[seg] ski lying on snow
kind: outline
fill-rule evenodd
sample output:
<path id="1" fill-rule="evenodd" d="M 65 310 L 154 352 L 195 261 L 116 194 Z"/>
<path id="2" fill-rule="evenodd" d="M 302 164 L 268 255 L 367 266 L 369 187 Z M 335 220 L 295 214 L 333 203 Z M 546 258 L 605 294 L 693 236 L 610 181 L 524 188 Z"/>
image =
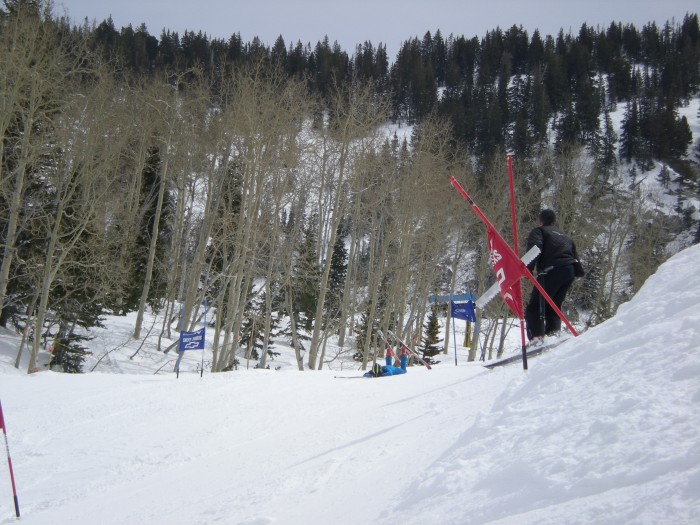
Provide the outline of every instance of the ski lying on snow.
<path id="1" fill-rule="evenodd" d="M 483 364 L 482 366 L 490 369 L 516 362 L 520 362 L 522 359 L 522 353 L 518 353 L 505 358 L 500 359 Z M 536 356 L 557 346 L 564 341 L 558 341 L 553 343 L 539 346 L 525 351 L 528 358 Z"/>
<path id="2" fill-rule="evenodd" d="M 349 379 L 356 379 L 365 378 L 365 376 L 363 375 L 361 376 L 334 376 L 334 378 Z"/>

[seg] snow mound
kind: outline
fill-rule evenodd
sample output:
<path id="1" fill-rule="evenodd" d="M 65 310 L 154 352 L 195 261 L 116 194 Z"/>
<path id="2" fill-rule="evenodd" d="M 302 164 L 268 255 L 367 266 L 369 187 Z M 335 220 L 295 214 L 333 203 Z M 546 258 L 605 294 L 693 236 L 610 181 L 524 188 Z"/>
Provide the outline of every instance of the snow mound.
<path id="1" fill-rule="evenodd" d="M 533 362 L 529 372 L 511 382 L 496 401 L 490 413 L 478 420 L 428 469 L 414 481 L 384 523 L 424 524 L 531 523 L 697 523 L 700 515 L 700 273 L 698 269 L 700 246 L 694 246 L 668 260 L 629 303 L 622 305 L 615 317 Z"/>

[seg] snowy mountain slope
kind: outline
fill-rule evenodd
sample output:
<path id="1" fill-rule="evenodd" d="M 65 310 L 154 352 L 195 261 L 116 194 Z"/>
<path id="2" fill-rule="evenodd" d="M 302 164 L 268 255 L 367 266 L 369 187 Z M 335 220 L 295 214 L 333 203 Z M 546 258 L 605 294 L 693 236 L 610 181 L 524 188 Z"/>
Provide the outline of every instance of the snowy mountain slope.
<path id="1" fill-rule="evenodd" d="M 668 260 L 616 317 L 530 362 L 528 373 L 516 365 L 488 371 L 477 363 L 443 361 L 430 371 L 413 366 L 405 376 L 374 379 L 336 379 L 337 371 L 249 370 L 217 374 L 154 374 L 146 351 L 139 355 L 140 367 L 116 350 L 109 355 L 123 372 L 70 375 L 48 372 L 26 375 L 11 368 L 16 337 L 0 336 L 0 387 L 23 524 L 220 524 L 243 525 L 330 523 L 338 525 L 405 523 L 409 524 L 528 523 L 696 523 L 700 517 L 700 313 L 699 246 L 693 246 Z M 0 469 L 0 523 L 16 522 L 5 461 Z"/>
<path id="2" fill-rule="evenodd" d="M 700 246 L 695 246 L 664 264 L 631 301 L 620 308 L 616 317 L 537 360 L 527 374 L 514 379 L 495 403 L 491 412 L 462 434 L 442 458 L 416 480 L 399 505 L 402 523 L 426 523 L 427 516 L 439 517 L 434 523 L 651 523 L 692 523 L 700 517 L 700 348 L 700 275 L 697 271 Z"/>

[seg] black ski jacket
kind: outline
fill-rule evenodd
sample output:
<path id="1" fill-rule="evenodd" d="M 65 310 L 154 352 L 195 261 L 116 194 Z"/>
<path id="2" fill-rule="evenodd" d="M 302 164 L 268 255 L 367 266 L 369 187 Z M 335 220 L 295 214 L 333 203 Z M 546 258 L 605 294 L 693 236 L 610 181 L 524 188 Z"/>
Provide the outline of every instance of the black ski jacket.
<path id="1" fill-rule="evenodd" d="M 532 271 L 536 264 L 538 271 L 541 272 L 553 267 L 554 268 L 574 263 L 578 258 L 575 243 L 565 234 L 554 225 L 535 227 L 529 234 L 527 240 L 527 251 L 534 246 L 538 246 L 541 252 L 537 259 L 527 266 Z"/>

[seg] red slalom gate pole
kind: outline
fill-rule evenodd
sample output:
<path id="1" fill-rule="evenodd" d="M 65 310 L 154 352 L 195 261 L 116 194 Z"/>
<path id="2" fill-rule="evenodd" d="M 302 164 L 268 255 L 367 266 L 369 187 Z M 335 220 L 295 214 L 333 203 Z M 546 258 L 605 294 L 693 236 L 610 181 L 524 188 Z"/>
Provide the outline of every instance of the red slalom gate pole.
<path id="1" fill-rule="evenodd" d="M 11 459 L 5 424 L 3 414 L 2 405 L 0 401 L 0 427 L 2 428 L 4 439 L 8 463 L 11 482 L 13 493 L 16 516 L 18 518 L 20 517 L 20 513 L 19 509 L 18 500 Z"/>
<path id="2" fill-rule="evenodd" d="M 514 181 L 512 163 L 512 156 L 508 155 L 507 159 L 509 179 L 509 186 L 511 206 L 512 229 L 513 233 L 514 243 L 513 248 L 515 253 L 519 258 L 519 245 L 517 227 L 517 221 L 515 201 Z M 520 299 L 519 310 L 519 315 L 521 338 L 521 347 L 523 363 L 523 367 L 526 371 L 528 367 L 527 361 L 526 344 L 526 340 L 524 320 L 523 302 L 521 281 L 519 279 L 516 285 Z"/>
<path id="3" fill-rule="evenodd" d="M 512 249 L 505 243 L 504 243 L 507 250 L 511 253 L 508 254 L 513 257 L 518 261 L 521 268 L 521 273 L 531 281 L 533 285 L 547 301 L 553 310 L 564 323 L 570 331 L 575 337 L 579 335 L 558 307 L 521 260 L 516 256 Z M 452 176 L 449 181 L 453 186 L 463 197 L 470 205 L 487 227 L 498 233 L 495 229 L 471 198 L 462 187 L 456 179 Z"/>

